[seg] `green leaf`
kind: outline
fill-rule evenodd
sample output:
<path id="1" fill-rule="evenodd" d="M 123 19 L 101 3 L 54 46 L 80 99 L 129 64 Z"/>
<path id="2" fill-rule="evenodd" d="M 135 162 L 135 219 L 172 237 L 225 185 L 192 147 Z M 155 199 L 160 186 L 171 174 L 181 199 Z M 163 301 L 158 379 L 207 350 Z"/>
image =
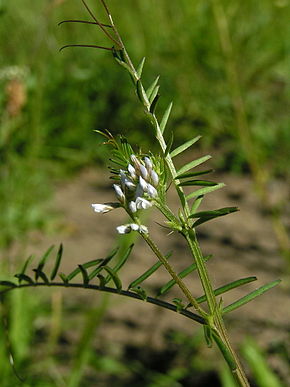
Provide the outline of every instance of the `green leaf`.
<path id="1" fill-rule="evenodd" d="M 52 271 L 50 276 L 50 280 L 53 281 L 55 278 L 59 269 L 63 252 L 63 247 L 62 243 L 61 243 L 58 250 L 56 257 L 55 264 Z"/>
<path id="2" fill-rule="evenodd" d="M 146 103 L 147 99 L 147 97 L 145 91 L 141 82 L 139 81 L 141 80 L 137 80 L 136 85 L 136 91 L 139 99 L 142 103 Z"/>
<path id="3" fill-rule="evenodd" d="M 105 287 L 106 283 L 106 279 L 102 274 L 98 274 L 97 277 L 99 280 L 99 285 L 101 288 Z"/>
<path id="4" fill-rule="evenodd" d="M 195 191 L 186 196 L 187 201 L 188 200 L 193 198 L 196 197 L 207 194 L 208 193 L 212 192 L 225 186 L 225 184 L 224 183 L 220 183 L 216 185 L 215 186 L 202 188 Z"/>
<path id="5" fill-rule="evenodd" d="M 83 265 L 78 265 L 79 268 L 83 278 L 83 282 L 86 286 L 89 282 L 89 277 L 87 271 L 84 267 Z"/>
<path id="6" fill-rule="evenodd" d="M 88 268 L 99 264 L 104 262 L 104 259 L 103 259 L 99 258 L 101 259 L 96 259 L 88 262 L 84 264 L 82 264 L 83 268 L 87 269 Z M 67 280 L 70 281 L 81 272 L 81 269 L 78 267 L 72 271 L 68 276 L 67 274 Z"/>
<path id="7" fill-rule="evenodd" d="M 174 279 L 172 279 L 169 281 L 158 290 L 157 297 L 161 295 L 163 295 L 167 293 L 176 283 Z M 193 263 L 185 269 L 178 274 L 179 279 L 180 278 L 184 278 L 185 277 L 196 269 L 197 267 L 195 263 Z M 211 257 L 212 259 L 212 255 L 207 255 L 209 256 L 204 257 L 204 262 L 208 261 Z"/>
<path id="8" fill-rule="evenodd" d="M 172 301 L 176 306 L 176 311 L 179 312 L 183 309 L 184 309 L 185 305 L 183 304 L 182 299 L 178 298 L 174 298 Z"/>
<path id="9" fill-rule="evenodd" d="M 149 99 L 150 104 L 152 104 L 154 100 L 158 94 L 158 92 L 160 87 L 161 86 L 157 85 L 152 92 Z"/>
<path id="10" fill-rule="evenodd" d="M 130 290 L 138 294 L 142 299 L 142 300 L 146 301 L 147 297 L 147 293 L 146 292 L 142 287 L 138 286 L 136 287 L 134 287 Z"/>
<path id="11" fill-rule="evenodd" d="M 202 137 L 200 136 L 196 136 L 196 137 L 186 142 L 171 152 L 170 155 L 172 158 L 175 157 L 186 150 L 195 143 Z"/>
<path id="12" fill-rule="evenodd" d="M 225 307 L 222 312 L 223 314 L 228 313 L 244 305 L 252 300 L 257 297 L 261 295 L 272 288 L 278 285 L 281 281 L 282 280 L 275 280 L 259 288 L 245 296 L 239 299 L 233 303 Z"/>
<path id="13" fill-rule="evenodd" d="M 163 264 L 159 261 L 158 261 L 140 276 L 135 280 L 129 284 L 128 289 L 134 288 L 148 278 L 156 271 L 158 270 L 158 268 Z M 168 259 L 171 257 L 172 253 L 171 251 L 164 256 Z"/>
<path id="14" fill-rule="evenodd" d="M 199 218 L 193 225 L 193 227 L 195 227 L 210 220 L 214 219 L 218 217 L 224 216 L 231 213 L 239 211 L 238 207 L 227 207 L 223 208 L 211 211 L 204 211 L 195 213 L 190 215 L 189 218 Z"/>
<path id="15" fill-rule="evenodd" d="M 119 64 L 127 70 L 130 74 L 133 80 L 135 77 L 135 75 L 133 71 L 129 65 L 122 59 L 121 60 L 118 56 L 114 56 L 116 61 L 117 61 L 118 65 Z"/>
<path id="16" fill-rule="evenodd" d="M 146 91 L 146 94 L 149 100 L 150 100 L 151 96 L 152 95 L 154 90 L 155 90 L 159 80 L 160 76 L 158 75 L 156 78 Z"/>
<path id="17" fill-rule="evenodd" d="M 137 69 L 137 73 L 139 77 L 140 79 L 142 75 L 142 74 L 145 61 L 146 58 L 144 56 L 140 63 Z"/>
<path id="18" fill-rule="evenodd" d="M 117 274 L 113 271 L 113 269 L 108 266 L 103 266 L 103 269 L 106 270 L 109 275 L 112 279 L 117 289 L 117 290 L 121 290 L 122 288 L 122 284 L 120 279 Z"/>
<path id="19" fill-rule="evenodd" d="M 191 215 L 195 213 L 196 209 L 197 210 L 201 203 L 204 197 L 203 195 L 199 196 L 194 200 L 194 201 L 191 207 Z"/>
<path id="20" fill-rule="evenodd" d="M 195 180 L 187 180 L 182 182 L 177 185 L 182 186 L 213 186 L 217 185 L 217 183 L 212 181 L 204 180 L 199 180 L 193 179 Z"/>
<path id="21" fill-rule="evenodd" d="M 33 269 L 33 270 L 36 274 L 37 278 L 38 281 L 39 276 L 43 281 L 44 283 L 48 284 L 49 282 L 49 281 L 45 273 L 41 270 L 40 271 L 37 267 L 37 269 Z"/>
<path id="22" fill-rule="evenodd" d="M 208 169 L 208 170 L 193 172 L 186 173 L 176 176 L 175 179 L 179 179 L 195 177 L 201 175 L 207 174 L 213 172 L 213 169 Z"/>
<path id="23" fill-rule="evenodd" d="M 18 286 L 14 283 L 10 281 L 8 281 L 2 280 L 4 281 L 0 281 L 0 286 L 15 287 L 16 287 Z"/>
<path id="24" fill-rule="evenodd" d="M 150 106 L 150 113 L 153 114 L 154 114 L 156 107 L 158 101 L 160 97 L 160 94 L 157 94 L 152 102 Z"/>
<path id="25" fill-rule="evenodd" d="M 134 246 L 134 244 L 131 244 L 128 249 L 127 248 L 124 254 L 119 260 L 115 266 L 114 266 L 112 270 L 116 273 L 121 269 L 128 259 Z M 110 277 L 108 276 L 107 275 L 105 284 L 106 283 L 110 280 Z"/>
<path id="26" fill-rule="evenodd" d="M 113 267 L 114 272 L 116 272 L 116 273 L 121 269 L 128 259 L 134 246 L 134 244 L 131 244 L 127 250 L 125 252 L 123 256 L 116 265 L 117 266 Z"/>
<path id="27" fill-rule="evenodd" d="M 29 264 L 34 257 L 33 255 L 30 255 L 24 263 L 24 264 L 20 272 L 20 273 L 25 274 L 27 268 Z"/>
<path id="28" fill-rule="evenodd" d="M 171 102 L 165 112 L 162 118 L 160 125 L 160 130 L 162 134 L 164 131 L 169 117 L 172 109 L 173 103 Z"/>
<path id="29" fill-rule="evenodd" d="M 184 174 L 184 173 L 193 168 L 205 162 L 211 158 L 211 157 L 209 154 L 198 159 L 192 161 L 180 168 L 177 172 L 177 176 Z"/>
<path id="30" fill-rule="evenodd" d="M 171 135 L 166 147 L 164 154 L 165 158 L 169 153 L 170 151 L 173 143 L 174 137 L 173 131 L 172 133 L 171 131 Z"/>
<path id="31" fill-rule="evenodd" d="M 93 266 L 98 265 L 99 265 L 98 268 L 109 263 L 111 259 L 115 256 L 119 249 L 120 248 L 115 248 L 105 259 L 101 258 L 90 261 L 83 264 L 82 263 L 83 268 L 87 269 Z M 74 277 L 80 273 L 80 268 L 78 267 L 70 273 L 67 277 L 68 281 L 69 281 L 74 278 Z M 90 279 L 92 279 L 91 276 L 92 272 L 90 275 Z"/>
<path id="32" fill-rule="evenodd" d="M 55 246 L 53 245 L 49 247 L 42 257 L 38 265 L 36 270 L 34 270 L 35 272 L 35 280 L 37 280 L 39 275 L 38 276 L 38 272 L 42 271 L 43 267 L 44 267 L 47 260 L 50 254 L 54 248 Z"/>
<path id="33" fill-rule="evenodd" d="M 16 273 L 15 277 L 22 281 L 25 281 L 31 284 L 34 284 L 34 282 L 30 277 L 25 274 L 21 273 L 17 274 Z"/>
<path id="34" fill-rule="evenodd" d="M 59 273 L 59 275 L 62 280 L 66 285 L 69 281 L 68 277 L 63 273 Z"/>
<path id="35" fill-rule="evenodd" d="M 229 351 L 228 349 L 219 336 L 213 331 L 212 332 L 212 336 L 214 339 L 219 348 L 222 353 L 224 358 L 228 364 L 228 365 L 232 371 L 235 371 L 237 369 L 237 365 L 232 355 Z"/>
<path id="36" fill-rule="evenodd" d="M 248 277 L 237 280 L 222 286 L 214 290 L 214 294 L 217 296 L 225 293 L 233 289 L 241 286 L 246 284 L 257 280 L 258 279 L 254 276 L 250 276 L 252 277 Z M 200 297 L 195 300 L 199 303 L 202 303 L 206 301 L 206 296 L 204 295 Z"/>
<path id="37" fill-rule="evenodd" d="M 203 325 L 205 341 L 206 341 L 208 348 L 211 348 L 212 346 L 212 332 L 211 328 L 207 325 Z"/>

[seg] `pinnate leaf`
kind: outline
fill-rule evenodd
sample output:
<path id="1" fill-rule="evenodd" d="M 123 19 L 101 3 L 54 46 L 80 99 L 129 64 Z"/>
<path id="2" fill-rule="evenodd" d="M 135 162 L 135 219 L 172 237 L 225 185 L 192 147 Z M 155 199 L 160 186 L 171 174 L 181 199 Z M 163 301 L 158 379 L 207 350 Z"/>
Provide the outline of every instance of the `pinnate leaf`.
<path id="1" fill-rule="evenodd" d="M 211 157 L 209 154 L 198 159 L 192 161 L 188 163 L 182 167 L 177 171 L 177 177 L 183 174 L 193 168 L 205 162 L 211 158 Z"/>
<path id="2" fill-rule="evenodd" d="M 170 155 L 172 158 L 175 157 L 186 150 L 195 143 L 202 137 L 200 136 L 196 136 L 196 137 L 186 142 L 171 152 Z"/>
<path id="3" fill-rule="evenodd" d="M 224 308 L 223 309 L 222 314 L 228 313 L 244 305 L 252 300 L 257 297 L 261 295 L 272 288 L 278 285 L 281 281 L 282 280 L 276 280 L 262 286 L 254 291 L 241 298 L 229 305 Z"/>

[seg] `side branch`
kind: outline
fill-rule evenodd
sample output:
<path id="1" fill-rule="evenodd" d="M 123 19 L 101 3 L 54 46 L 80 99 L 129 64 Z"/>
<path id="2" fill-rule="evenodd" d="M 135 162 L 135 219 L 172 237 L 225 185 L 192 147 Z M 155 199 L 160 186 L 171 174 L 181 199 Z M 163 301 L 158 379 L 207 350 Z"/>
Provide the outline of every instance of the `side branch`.
<path id="1" fill-rule="evenodd" d="M 6 289 L 0 292 L 0 296 L 1 296 L 15 289 L 28 288 L 43 286 L 41 287 L 58 287 L 86 289 L 96 290 L 98 291 L 121 295 L 127 297 L 145 301 L 151 304 L 157 305 L 164 308 L 180 314 L 199 323 L 203 325 L 206 324 L 205 320 L 200 316 L 194 313 L 184 309 L 179 310 L 176 305 L 149 296 L 144 299 L 138 294 L 130 291 L 124 290 L 120 290 L 106 286 L 102 287 L 97 285 L 74 283 L 51 282 L 51 283 L 38 282 L 34 283 L 20 284 Z"/>

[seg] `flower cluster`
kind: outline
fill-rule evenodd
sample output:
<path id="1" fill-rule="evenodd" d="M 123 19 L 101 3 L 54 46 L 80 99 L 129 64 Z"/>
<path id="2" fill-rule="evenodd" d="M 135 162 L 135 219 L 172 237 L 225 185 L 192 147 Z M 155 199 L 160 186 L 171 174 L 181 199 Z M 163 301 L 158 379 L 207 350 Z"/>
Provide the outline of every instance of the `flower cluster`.
<path id="1" fill-rule="evenodd" d="M 152 199 L 158 196 L 157 189 L 159 179 L 157 173 L 154 171 L 152 162 L 149 157 L 145 157 L 144 160 L 139 160 L 135 155 L 131 155 L 131 164 L 130 162 L 126 170 L 120 170 L 119 176 L 120 178 L 120 185 L 114 184 L 114 188 L 118 199 L 123 206 L 125 206 L 133 213 L 140 209 L 146 209 L 152 206 Z"/>
<path id="2" fill-rule="evenodd" d="M 130 158 L 132 162 L 128 164 L 127 170 L 121 169 L 119 173 L 120 183 L 113 185 L 119 203 L 91 204 L 95 212 L 101 213 L 105 213 L 110 211 L 117 207 L 123 206 L 133 218 L 138 209 L 139 210 L 150 208 L 153 204 L 153 199 L 158 196 L 157 190 L 159 182 L 159 176 L 153 168 L 153 164 L 150 158 L 146 157 L 142 160 L 136 157 L 133 153 Z M 140 226 L 135 223 L 123 225 L 117 227 L 117 231 L 121 234 L 128 233 L 132 231 L 138 231 L 141 233 L 148 233 L 148 228 L 140 224 Z"/>

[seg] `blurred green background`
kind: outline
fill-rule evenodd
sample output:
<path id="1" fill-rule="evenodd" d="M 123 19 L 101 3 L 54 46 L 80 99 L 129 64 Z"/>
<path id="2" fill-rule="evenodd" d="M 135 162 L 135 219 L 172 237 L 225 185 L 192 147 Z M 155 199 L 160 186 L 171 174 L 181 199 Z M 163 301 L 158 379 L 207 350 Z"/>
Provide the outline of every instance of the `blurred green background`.
<path id="1" fill-rule="evenodd" d="M 170 124 L 177 144 L 198 134 L 203 136 L 202 147 L 214 152 L 219 169 L 227 172 L 249 174 L 272 221 L 282 255 L 289 258 L 289 243 L 281 216 L 287 198 L 273 205 L 269 199 L 268 186 L 272 181 L 289 179 L 290 130 L 289 99 L 290 0 L 231 0 L 108 0 L 113 14 L 134 61 L 138 63 L 143 56 L 147 57 L 143 81 L 150 83 L 156 75 L 161 74 L 161 100 L 158 107 L 162 112 L 171 100 L 175 102 Z M 89 25 L 71 24 L 57 25 L 64 19 L 89 19 L 80 0 L 0 0 L 0 43 L 1 47 L 0 68 L 0 200 L 1 206 L 0 229 L 0 246 L 4 255 L 17 243 L 26 244 L 26 234 L 33 229 L 47 230 L 50 219 L 44 218 L 43 211 L 53 193 L 56 181 L 68 179 L 82 168 L 103 163 L 103 151 L 93 130 L 107 128 L 114 133 L 124 132 L 133 144 L 143 143 L 144 148 L 155 146 L 152 135 L 144 136 L 145 120 L 126 74 L 121 72 L 108 52 L 81 48 L 72 48 L 59 52 L 60 46 L 71 43 L 108 44 L 97 28 Z M 90 6 L 104 17 L 97 0 L 89 0 Z M 30 382 L 35 386 L 44 385 Z"/>

